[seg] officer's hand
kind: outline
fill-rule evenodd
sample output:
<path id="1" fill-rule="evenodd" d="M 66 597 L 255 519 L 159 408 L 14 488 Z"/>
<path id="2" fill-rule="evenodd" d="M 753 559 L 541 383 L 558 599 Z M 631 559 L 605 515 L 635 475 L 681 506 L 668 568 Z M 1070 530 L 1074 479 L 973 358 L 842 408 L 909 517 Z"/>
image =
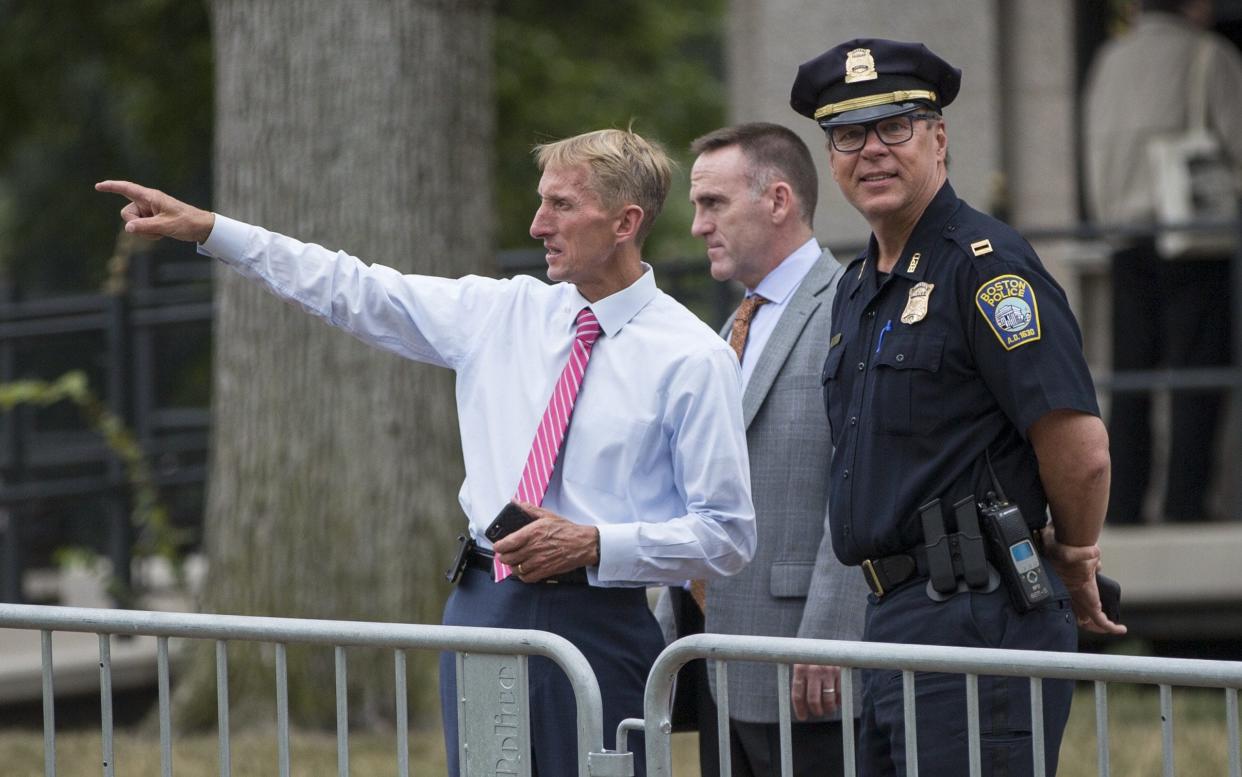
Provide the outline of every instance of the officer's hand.
<path id="1" fill-rule="evenodd" d="M 1058 543 L 1050 526 L 1043 529 L 1043 540 L 1045 555 L 1070 592 L 1072 608 L 1079 627 L 1095 633 L 1121 635 L 1127 633 L 1127 628 L 1123 625 L 1112 622 L 1103 612 L 1100 600 L 1096 576 L 1100 568 L 1100 551 L 1098 545 L 1082 546 L 1072 546 Z"/>
<path id="2" fill-rule="evenodd" d="M 207 239 L 214 225 L 215 214 L 194 207 L 175 199 L 160 191 L 129 182 L 108 180 L 95 184 L 96 191 L 119 194 L 131 200 L 121 211 L 125 231 L 152 240 L 164 237 L 201 243 Z"/>
<path id="3" fill-rule="evenodd" d="M 546 509 L 525 503 L 517 503 L 521 508 L 536 518 L 532 523 L 496 542 L 493 547 L 501 562 L 509 565 L 523 582 L 536 582 L 580 567 L 597 565 L 599 561 L 597 550 L 598 528 L 576 524 Z"/>
<path id="4" fill-rule="evenodd" d="M 809 717 L 821 717 L 830 714 L 840 707 L 839 692 L 840 667 L 802 664 L 795 664 L 792 678 L 791 699 L 795 715 L 798 720 L 805 720 Z"/>

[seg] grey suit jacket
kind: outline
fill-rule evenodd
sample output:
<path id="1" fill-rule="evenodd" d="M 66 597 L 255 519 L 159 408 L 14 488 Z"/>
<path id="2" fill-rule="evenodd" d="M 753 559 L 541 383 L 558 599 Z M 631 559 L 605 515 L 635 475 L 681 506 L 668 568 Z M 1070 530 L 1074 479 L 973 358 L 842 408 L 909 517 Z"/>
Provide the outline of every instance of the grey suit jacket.
<path id="1" fill-rule="evenodd" d="M 743 396 L 758 539 L 756 556 L 738 575 L 708 581 L 706 631 L 713 633 L 852 640 L 860 639 L 867 591 L 860 570 L 842 566 L 834 554 L 827 525 L 829 463 L 832 447 L 822 396 L 821 372 L 831 336 L 831 310 L 836 288 L 844 269 L 826 249 L 793 295 L 758 360 Z M 746 722 L 777 723 L 776 664 L 730 662 L 728 667 L 729 717 Z M 856 700 L 861 697 L 861 684 L 854 683 Z M 732 320 L 722 332 L 727 336 Z"/>

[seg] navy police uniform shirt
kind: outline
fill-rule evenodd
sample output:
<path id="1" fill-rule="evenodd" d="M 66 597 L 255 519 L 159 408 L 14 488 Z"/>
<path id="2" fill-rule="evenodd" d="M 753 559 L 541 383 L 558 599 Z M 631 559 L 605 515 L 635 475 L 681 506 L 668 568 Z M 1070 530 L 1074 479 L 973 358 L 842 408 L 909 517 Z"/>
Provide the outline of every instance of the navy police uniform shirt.
<path id="1" fill-rule="evenodd" d="M 891 274 L 881 278 L 875 270 L 876 242 L 849 266 L 836 295 L 833 313 L 834 330 L 823 372 L 824 392 L 835 450 L 831 464 L 830 515 L 833 545 L 842 563 L 856 565 L 867 559 L 905 552 L 923 541 L 917 509 L 932 498 L 941 498 L 948 531 L 953 531 L 951 504 L 971 494 L 981 499 L 992 487 L 984 456 L 985 448 L 1006 496 L 1019 506 L 1032 529 L 1044 524 L 1046 503 L 1034 452 L 1025 436 L 1030 425 L 1050 411 L 1064 408 L 1099 415 L 1093 384 L 1083 357 L 1081 335 L 1063 292 L 1026 241 L 1010 227 L 960 201 L 947 181 L 920 218 Z"/>

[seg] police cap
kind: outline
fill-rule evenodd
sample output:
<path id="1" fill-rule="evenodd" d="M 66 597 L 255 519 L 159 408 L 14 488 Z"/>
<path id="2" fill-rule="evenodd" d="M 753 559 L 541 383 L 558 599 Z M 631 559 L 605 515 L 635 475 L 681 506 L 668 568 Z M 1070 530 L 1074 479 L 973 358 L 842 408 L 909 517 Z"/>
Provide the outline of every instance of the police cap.
<path id="1" fill-rule="evenodd" d="M 845 42 L 801 65 L 791 90 L 790 104 L 798 113 L 816 120 L 824 129 L 841 124 L 866 123 L 928 107 L 938 112 L 957 97 L 962 73 L 920 43 L 861 38 Z"/>

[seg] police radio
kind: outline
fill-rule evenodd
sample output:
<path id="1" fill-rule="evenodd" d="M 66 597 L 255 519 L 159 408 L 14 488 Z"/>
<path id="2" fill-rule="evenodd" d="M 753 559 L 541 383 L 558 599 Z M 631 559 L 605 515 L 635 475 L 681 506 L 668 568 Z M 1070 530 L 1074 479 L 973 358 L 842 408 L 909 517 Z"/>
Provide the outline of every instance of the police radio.
<path id="1" fill-rule="evenodd" d="M 1031 537 L 1031 532 L 1017 505 L 996 498 L 995 494 L 989 493 L 986 501 L 978 504 L 983 532 L 989 544 L 992 560 L 999 572 L 1016 610 L 1023 613 L 1028 612 L 1049 599 L 1052 594 L 1047 577 Z"/>
<path id="2" fill-rule="evenodd" d="M 1021 613 L 1027 612 L 1051 598 L 1052 594 L 1047 577 L 1032 539 L 1031 530 L 1017 505 L 1009 502 L 992 466 L 989 449 L 984 449 L 985 462 L 994 490 L 987 493 L 985 500 L 978 505 L 984 535 L 987 539 L 993 562 L 1000 573 L 1015 609 Z"/>

